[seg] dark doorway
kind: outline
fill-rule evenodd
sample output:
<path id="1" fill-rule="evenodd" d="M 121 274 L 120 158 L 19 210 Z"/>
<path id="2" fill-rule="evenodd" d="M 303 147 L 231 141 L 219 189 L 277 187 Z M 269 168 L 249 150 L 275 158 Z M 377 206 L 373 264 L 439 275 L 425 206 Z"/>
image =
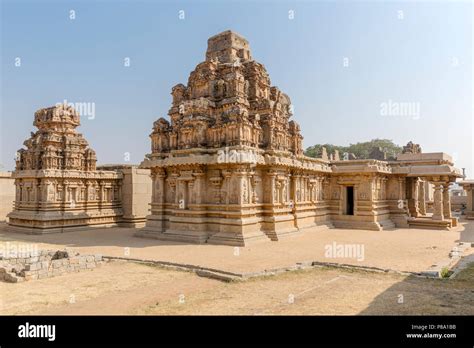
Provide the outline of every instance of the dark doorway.
<path id="1" fill-rule="evenodd" d="M 354 215 L 354 187 L 352 186 L 347 186 L 346 189 L 346 215 Z"/>

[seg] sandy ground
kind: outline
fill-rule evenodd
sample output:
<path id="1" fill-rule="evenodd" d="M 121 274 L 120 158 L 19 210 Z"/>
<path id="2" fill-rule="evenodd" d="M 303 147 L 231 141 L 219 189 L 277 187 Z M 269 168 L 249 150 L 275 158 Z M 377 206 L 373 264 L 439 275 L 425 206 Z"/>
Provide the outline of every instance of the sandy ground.
<path id="1" fill-rule="evenodd" d="M 98 253 L 103 255 L 173 262 L 211 268 L 238 273 L 259 272 L 268 269 L 291 266 L 298 262 L 310 261 L 333 262 L 375 267 L 400 271 L 417 272 L 424 271 L 437 262 L 446 258 L 457 241 L 474 242 L 474 221 L 463 221 L 456 230 L 448 231 L 413 229 L 398 229 L 385 231 L 352 230 L 342 229 L 306 230 L 301 234 L 287 237 L 277 242 L 264 241 L 238 248 L 229 246 L 209 245 L 196 245 L 161 241 L 134 237 L 135 229 L 127 228 L 90 229 L 86 231 L 44 235 L 27 235 L 9 232 L 6 224 L 0 225 L 0 242 L 21 243 L 30 243 L 41 249 L 60 249 L 67 247 L 82 253 Z M 329 258 L 325 256 L 325 246 L 335 244 L 356 244 L 364 247 L 364 259 L 350 258 Z"/>
<path id="2" fill-rule="evenodd" d="M 289 272 L 275 276 L 258 278 L 243 282 L 226 283 L 198 276 L 191 272 L 173 271 L 151 266 L 122 261 L 111 261 L 92 271 L 64 275 L 53 278 L 14 284 L 0 283 L 0 314 L 120 314 L 179 315 L 202 314 L 269 315 L 292 314 L 312 315 L 323 314 L 449 314 L 474 315 L 474 264 L 455 279 L 428 279 L 397 275 L 324 268 Z"/>
<path id="3" fill-rule="evenodd" d="M 111 261 L 94 270 L 16 284 L 0 283 L 0 314 L 247 314 L 474 314 L 474 264 L 455 279 L 446 280 L 328 268 L 321 268 L 288 272 L 277 276 L 255 278 L 245 282 L 226 283 L 198 276 L 192 272 L 177 271 L 123 261 Z M 26 235 L 8 232 L 5 225 L 0 226 L 0 246 L 25 244 L 43 249 L 62 249 L 66 247 L 76 250 L 83 254 L 98 253 L 105 255 L 165 261 L 201 266 L 239 273 L 252 272 L 293 265 L 297 262 L 308 261 L 334 262 L 416 272 L 426 270 L 434 263 L 447 257 L 449 252 L 457 241 L 474 242 L 474 221 L 462 223 L 458 230 L 448 231 L 398 229 L 390 231 L 345 230 L 339 229 L 306 231 L 302 234 L 288 237 L 278 242 L 262 242 L 239 248 L 224 246 L 173 243 L 133 237 L 135 229 L 120 228 L 100 229 L 49 235 Z M 361 262 L 354 258 L 328 258 L 324 256 L 325 246 L 334 242 L 338 244 L 361 244 L 364 248 L 364 258 Z"/>

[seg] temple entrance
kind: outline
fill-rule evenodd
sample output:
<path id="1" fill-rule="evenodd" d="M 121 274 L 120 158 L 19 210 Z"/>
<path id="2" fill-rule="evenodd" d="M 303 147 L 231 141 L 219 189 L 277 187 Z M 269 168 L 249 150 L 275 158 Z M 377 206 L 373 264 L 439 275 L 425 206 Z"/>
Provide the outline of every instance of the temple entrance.
<path id="1" fill-rule="evenodd" d="M 354 187 L 352 186 L 347 186 L 346 189 L 346 200 L 345 215 L 354 215 Z"/>

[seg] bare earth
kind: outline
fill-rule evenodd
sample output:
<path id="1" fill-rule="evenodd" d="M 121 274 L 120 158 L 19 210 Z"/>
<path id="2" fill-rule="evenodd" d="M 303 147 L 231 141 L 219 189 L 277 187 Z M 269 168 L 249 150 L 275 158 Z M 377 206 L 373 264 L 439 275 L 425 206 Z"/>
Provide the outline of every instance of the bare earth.
<path id="1" fill-rule="evenodd" d="M 474 263 L 453 279 L 428 279 L 389 273 L 379 273 L 330 268 L 320 268 L 288 272 L 280 275 L 256 278 L 243 282 L 228 283 L 201 277 L 192 272 L 178 271 L 124 261 L 111 261 L 94 270 L 16 284 L 0 283 L 0 314 L 212 314 L 278 314 L 451 314 L 474 315 Z M 434 263 L 445 258 L 457 241 L 474 242 L 474 220 L 468 223 L 464 221 L 456 231 L 441 231 L 400 229 L 388 231 L 341 230 L 337 229 L 310 231 L 275 242 L 259 243 L 237 249 L 227 246 L 179 244 L 133 237 L 134 229 L 118 228 L 89 230 L 81 232 L 35 236 L 8 232 L 5 225 L 0 226 L 0 243 L 31 244 L 41 249 L 62 249 L 66 247 L 76 250 L 83 254 L 98 253 L 108 256 L 115 256 L 183 263 L 242 273 L 289 266 L 301 261 L 316 261 L 342 263 L 416 272 L 425 270 Z M 352 258 L 327 259 L 324 255 L 324 246 L 333 243 L 363 244 L 366 256 L 362 262 Z"/>
<path id="2" fill-rule="evenodd" d="M 27 243 L 33 244 L 42 249 L 62 249 L 66 247 L 84 254 L 92 253 L 107 256 L 126 257 L 139 259 L 165 261 L 211 268 L 237 273 L 258 272 L 275 268 L 292 266 L 299 262 L 311 261 L 330 262 L 375 267 L 400 271 L 419 272 L 426 270 L 435 263 L 447 257 L 457 241 L 474 242 L 474 220 L 469 222 L 463 221 L 456 230 L 448 231 L 413 229 L 399 229 L 383 231 L 355 230 L 342 229 L 306 230 L 300 234 L 286 237 L 277 242 L 258 242 L 246 247 L 239 247 L 237 252 L 233 246 L 209 245 L 196 245 L 139 238 L 132 236 L 138 230 L 130 228 L 112 228 L 90 229 L 85 231 L 43 235 L 28 235 L 8 232 L 8 226 L 0 224 L 0 242 Z M 325 258 L 325 246 L 335 244 L 356 244 L 364 246 L 364 259 L 350 258 Z"/>
<path id="3" fill-rule="evenodd" d="M 277 315 L 290 314 L 306 315 L 333 314 L 449 314 L 474 315 L 474 265 L 461 273 L 458 278 L 448 280 L 440 279 L 428 279 L 397 275 L 324 268 L 290 272 L 284 274 L 241 282 L 226 283 L 198 276 L 191 272 L 173 271 L 145 265 L 122 261 L 112 261 L 95 270 L 74 274 L 68 274 L 53 278 L 15 284 L 0 283 L 2 298 L 0 314 L 112 314 L 188 315 L 193 314 Z"/>

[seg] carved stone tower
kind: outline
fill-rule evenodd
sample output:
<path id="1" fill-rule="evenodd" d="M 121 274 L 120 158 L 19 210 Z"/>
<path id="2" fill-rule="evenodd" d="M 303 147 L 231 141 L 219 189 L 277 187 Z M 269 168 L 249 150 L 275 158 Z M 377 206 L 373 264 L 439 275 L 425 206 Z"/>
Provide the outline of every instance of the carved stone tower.
<path id="1" fill-rule="evenodd" d="M 36 234 L 56 232 L 76 229 L 82 226 L 115 224 L 121 216 L 121 174 L 113 171 L 96 171 L 96 153 L 88 147 L 88 143 L 76 129 L 80 122 L 80 116 L 71 106 L 60 104 L 55 106 L 38 110 L 35 114 L 33 125 L 39 129 L 24 142 L 26 149 L 20 149 L 17 155 L 16 168 L 13 174 L 15 179 L 16 193 L 14 209 L 8 216 L 11 229 L 16 231 Z"/>
<path id="2" fill-rule="evenodd" d="M 189 77 L 187 85 L 179 84 L 172 88 L 172 105 L 168 113 L 170 121 L 162 117 L 154 123 L 151 136 L 152 152 L 142 164 L 143 168 L 151 168 L 154 185 L 151 210 L 146 226 L 138 235 L 164 239 L 242 245 L 248 240 L 259 238 L 277 239 L 278 235 L 298 231 L 293 213 L 292 192 L 301 190 L 302 181 L 293 184 L 290 173 L 292 167 L 302 166 L 302 161 L 310 168 L 329 169 L 323 161 L 308 159 L 303 156 L 301 135 L 299 125 L 290 119 L 292 111 L 290 98 L 276 87 L 271 85 L 269 76 L 264 66 L 252 59 L 248 41 L 230 30 L 209 38 L 205 61 L 197 65 Z M 315 198 L 317 185 L 321 185 L 322 178 L 313 178 L 311 193 Z M 314 214 L 309 214 L 308 223 L 315 224 Z M 306 190 L 310 190 L 310 178 L 305 178 Z"/>

